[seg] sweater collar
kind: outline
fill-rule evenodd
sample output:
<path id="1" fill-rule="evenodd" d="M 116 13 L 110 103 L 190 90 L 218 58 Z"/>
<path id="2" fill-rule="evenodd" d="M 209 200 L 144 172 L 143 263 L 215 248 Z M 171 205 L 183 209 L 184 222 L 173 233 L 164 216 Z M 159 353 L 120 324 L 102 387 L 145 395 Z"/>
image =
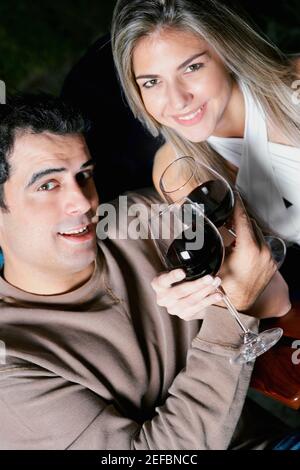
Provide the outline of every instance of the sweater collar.
<path id="1" fill-rule="evenodd" d="M 89 280 L 78 288 L 66 293 L 53 295 L 41 295 L 27 292 L 10 284 L 0 275 L 0 299 L 7 303 L 22 303 L 69 305 L 82 305 L 93 300 L 97 297 L 105 292 L 104 274 L 105 266 L 104 255 L 99 247 L 93 273 Z"/>

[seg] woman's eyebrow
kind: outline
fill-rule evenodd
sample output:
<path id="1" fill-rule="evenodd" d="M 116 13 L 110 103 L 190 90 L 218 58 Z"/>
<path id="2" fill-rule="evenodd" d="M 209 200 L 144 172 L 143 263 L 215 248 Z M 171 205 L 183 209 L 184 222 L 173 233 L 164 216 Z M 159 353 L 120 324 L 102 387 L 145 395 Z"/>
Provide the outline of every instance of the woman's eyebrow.
<path id="1" fill-rule="evenodd" d="M 135 77 L 136 80 L 143 79 L 153 79 L 158 78 L 158 75 L 152 74 L 148 74 L 146 75 L 140 75 Z"/>
<path id="2" fill-rule="evenodd" d="M 186 60 L 181 64 L 179 65 L 177 69 L 179 70 L 186 67 L 190 62 L 198 58 L 207 53 L 206 49 L 205 51 L 201 52 L 202 53 L 197 53 L 193 55 Z"/>

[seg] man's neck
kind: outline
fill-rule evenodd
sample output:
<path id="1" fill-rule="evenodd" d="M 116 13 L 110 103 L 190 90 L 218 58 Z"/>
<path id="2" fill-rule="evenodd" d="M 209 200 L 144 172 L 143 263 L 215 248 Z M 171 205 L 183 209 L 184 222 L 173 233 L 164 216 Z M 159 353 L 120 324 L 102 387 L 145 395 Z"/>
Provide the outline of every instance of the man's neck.
<path id="1" fill-rule="evenodd" d="M 73 291 L 87 282 L 91 277 L 95 268 L 95 262 L 92 262 L 91 264 L 80 272 L 68 274 L 62 273 L 54 273 L 38 271 L 33 271 L 22 273 L 22 269 L 18 269 L 17 273 L 11 266 L 4 264 L 3 275 L 4 279 L 10 284 L 26 292 L 39 295 L 58 295 Z"/>

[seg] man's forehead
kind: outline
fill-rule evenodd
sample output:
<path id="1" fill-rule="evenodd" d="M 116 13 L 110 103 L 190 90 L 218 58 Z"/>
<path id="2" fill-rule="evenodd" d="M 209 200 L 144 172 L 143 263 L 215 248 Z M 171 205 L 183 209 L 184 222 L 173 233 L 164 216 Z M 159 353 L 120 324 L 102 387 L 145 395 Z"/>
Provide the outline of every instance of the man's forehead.
<path id="1" fill-rule="evenodd" d="M 78 159 L 85 160 L 90 158 L 87 146 L 84 137 L 79 134 L 58 135 L 46 132 L 44 132 L 39 134 L 23 133 L 16 136 L 10 162 L 15 169 L 20 166 L 24 168 L 45 162 L 56 161 L 60 161 L 68 165 L 76 164 Z"/>

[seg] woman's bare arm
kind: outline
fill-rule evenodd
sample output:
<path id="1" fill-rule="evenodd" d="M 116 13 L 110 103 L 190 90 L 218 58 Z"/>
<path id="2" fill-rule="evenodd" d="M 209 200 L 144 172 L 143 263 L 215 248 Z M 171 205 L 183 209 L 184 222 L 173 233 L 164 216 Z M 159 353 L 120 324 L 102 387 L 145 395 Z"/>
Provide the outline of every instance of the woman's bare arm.
<path id="1" fill-rule="evenodd" d="M 159 194 L 163 197 L 159 185 L 160 178 L 162 174 L 168 165 L 177 158 L 174 150 L 170 144 L 166 143 L 156 152 L 154 160 L 152 175 L 154 185 Z"/>

